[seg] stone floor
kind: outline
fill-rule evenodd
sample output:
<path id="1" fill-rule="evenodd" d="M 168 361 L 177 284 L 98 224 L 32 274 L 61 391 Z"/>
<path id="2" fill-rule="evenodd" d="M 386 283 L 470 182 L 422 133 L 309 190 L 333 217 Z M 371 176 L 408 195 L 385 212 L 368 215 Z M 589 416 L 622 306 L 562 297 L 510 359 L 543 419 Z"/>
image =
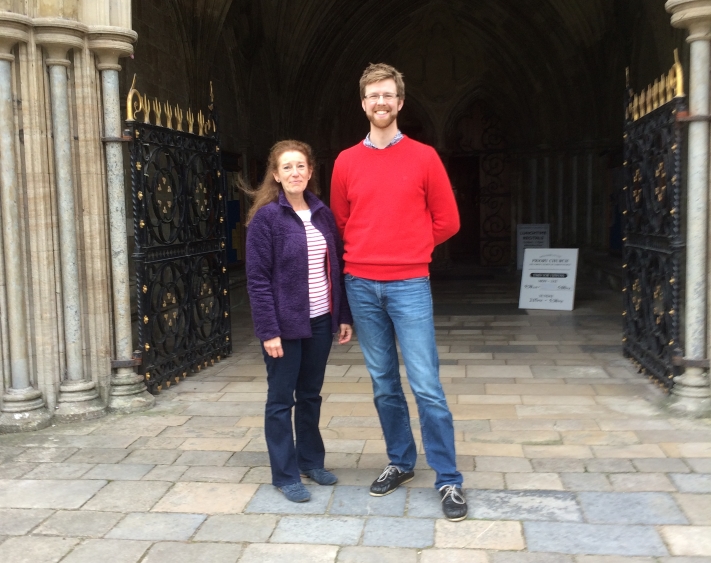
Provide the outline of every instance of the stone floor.
<path id="1" fill-rule="evenodd" d="M 583 284 L 573 313 L 525 312 L 516 309 L 516 279 L 503 276 L 474 275 L 434 282 L 442 381 L 455 419 L 458 460 L 471 508 L 468 520 L 454 524 L 442 519 L 432 473 L 421 458 L 415 480 L 389 496 L 376 499 L 367 495 L 367 487 L 388 461 L 358 343 L 334 348 L 328 366 L 321 423 L 328 453 L 327 464 L 340 478 L 336 487 L 310 485 L 312 501 L 304 504 L 290 504 L 271 487 L 261 419 L 266 386 L 261 356 L 244 307 L 235 307 L 234 356 L 162 392 L 152 412 L 55 427 L 31 434 L 0 436 L 0 560 L 10 562 L 120 563 L 275 562 L 441 563 L 711 563 L 711 422 L 671 418 L 659 408 L 663 396 L 620 355 L 620 295 Z"/>

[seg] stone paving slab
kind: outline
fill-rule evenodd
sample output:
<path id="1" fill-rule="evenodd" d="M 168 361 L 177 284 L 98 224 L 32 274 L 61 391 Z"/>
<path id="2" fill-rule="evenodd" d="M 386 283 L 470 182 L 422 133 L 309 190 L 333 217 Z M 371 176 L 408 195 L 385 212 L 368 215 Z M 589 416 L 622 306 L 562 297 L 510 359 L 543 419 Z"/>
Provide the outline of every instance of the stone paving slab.
<path id="1" fill-rule="evenodd" d="M 672 481 L 678 490 L 683 493 L 711 493 L 711 474 L 671 474 L 670 477 Z"/>
<path id="2" fill-rule="evenodd" d="M 610 493 L 582 492 L 577 495 L 583 512 L 588 522 L 598 524 L 628 524 L 651 525 L 676 524 L 688 524 L 689 522 L 679 509 L 670 494 L 650 492 L 634 493 Z"/>
<path id="3" fill-rule="evenodd" d="M 711 526 L 689 526 L 685 527 L 677 526 L 666 526 L 661 528 L 661 534 L 667 544 L 672 555 L 687 556 L 698 556 L 711 557 Z"/>
<path id="4" fill-rule="evenodd" d="M 334 494 L 329 513 L 333 515 L 368 516 L 403 516 L 407 497 L 407 489 L 402 487 L 390 494 L 383 497 L 373 497 L 369 495 L 369 487 L 361 487 L 342 485 L 334 488 Z M 412 499 L 412 492 L 409 497 Z"/>
<path id="5" fill-rule="evenodd" d="M 7 508 L 42 508 L 65 509 L 78 508 L 107 484 L 105 480 L 86 480 L 82 481 L 70 480 L 0 480 L 0 507 Z"/>
<path id="6" fill-rule="evenodd" d="M 80 540 L 72 538 L 37 537 L 27 536 L 23 537 L 11 537 L 2 544 L 0 553 L 4 561 L 15 563 L 55 563 L 64 557 Z"/>
<path id="7" fill-rule="evenodd" d="M 466 520 L 462 522 L 451 522 L 439 519 L 436 523 L 436 547 L 448 548 L 496 550 L 525 550 L 525 542 L 523 537 L 520 523 L 511 521 L 500 521 Z"/>
<path id="8" fill-rule="evenodd" d="M 364 521 L 358 518 L 339 516 L 320 517 L 292 516 L 285 516 L 280 521 L 269 540 L 274 543 L 297 543 L 320 544 L 355 545 L 359 542 L 364 525 Z"/>
<path id="9" fill-rule="evenodd" d="M 241 545 L 218 544 L 195 544 L 171 542 L 161 542 L 153 545 L 141 563 L 187 563 L 204 562 L 209 563 L 235 563 L 239 558 L 243 549 Z"/>
<path id="10" fill-rule="evenodd" d="M 287 500 L 281 492 L 271 485 L 261 485 L 243 512 L 248 513 L 289 514 L 325 514 L 328 505 L 333 491 L 333 486 L 305 485 L 311 494 L 311 501 L 304 503 L 294 503 Z"/>
<path id="11" fill-rule="evenodd" d="M 277 524 L 277 516 L 265 514 L 258 515 L 222 515 L 212 516 L 201 526 L 194 539 L 196 541 L 221 542 L 267 542 Z"/>
<path id="12" fill-rule="evenodd" d="M 151 510 L 155 512 L 221 514 L 230 514 L 241 513 L 258 488 L 257 484 L 208 483 L 196 482 L 178 482 L 170 489 Z"/>
<path id="13" fill-rule="evenodd" d="M 70 537 L 102 537 L 106 534 L 123 518 L 123 514 L 111 512 L 58 511 L 33 531 L 33 535 L 44 535 Z"/>
<path id="14" fill-rule="evenodd" d="M 0 509 L 0 536 L 6 536 L 25 535 L 33 529 L 39 524 L 51 516 L 55 512 L 45 509 L 30 509 L 12 508 L 10 509 Z"/>
<path id="15" fill-rule="evenodd" d="M 152 544 L 147 541 L 118 540 L 106 539 L 93 539 L 85 541 L 73 549 L 73 551 L 62 560 L 62 563 L 95 563 L 105 561 L 109 561 L 112 563 L 137 563 Z"/>
<path id="16" fill-rule="evenodd" d="M 288 560 L 291 563 L 334 563 L 338 552 L 338 547 L 330 545 L 314 546 L 316 545 L 280 544 L 249 544 L 245 548 L 242 558 L 240 559 L 240 563 L 272 563 L 276 561 Z"/>
<path id="17" fill-rule="evenodd" d="M 409 548 L 425 548 L 434 545 L 434 533 L 435 521 L 431 519 L 405 519 L 381 517 L 374 517 L 367 520 L 363 534 L 362 544 L 366 546 L 398 547 Z"/>
<path id="18" fill-rule="evenodd" d="M 566 492 L 550 491 L 469 491 L 467 497 L 471 506 L 469 518 L 496 520 L 535 520 L 569 522 L 582 522 L 582 516 L 574 494 Z"/>
<path id="19" fill-rule="evenodd" d="M 488 563 L 489 559 L 486 553 L 482 551 L 450 549 L 430 549 L 422 551 L 420 558 L 420 563 Z"/>
<path id="20" fill-rule="evenodd" d="M 540 522 L 524 522 L 524 528 L 526 541 L 529 551 L 555 552 L 575 554 L 622 555 L 629 556 L 658 556 L 669 555 L 664 544 L 654 528 L 645 526 L 587 524 Z"/>
<path id="21" fill-rule="evenodd" d="M 150 513 L 132 513 L 128 515 L 104 537 L 111 539 L 146 540 L 159 541 L 177 541 L 189 539 L 206 518 L 203 514 L 172 514 Z"/>
<path id="22" fill-rule="evenodd" d="M 159 481 L 143 481 L 139 482 L 123 481 L 116 481 L 108 484 L 83 506 L 83 510 L 110 511 L 118 512 L 149 511 L 173 484 L 169 482 Z"/>

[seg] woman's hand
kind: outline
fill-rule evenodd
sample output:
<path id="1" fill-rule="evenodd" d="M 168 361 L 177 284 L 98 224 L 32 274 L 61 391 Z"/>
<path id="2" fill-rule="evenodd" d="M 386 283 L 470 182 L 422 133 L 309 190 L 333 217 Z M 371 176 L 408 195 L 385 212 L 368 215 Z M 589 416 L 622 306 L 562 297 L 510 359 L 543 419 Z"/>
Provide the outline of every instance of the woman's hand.
<path id="1" fill-rule="evenodd" d="M 353 333 L 353 329 L 351 325 L 347 324 L 340 324 L 340 328 L 338 336 L 338 340 L 339 344 L 343 344 L 348 343 L 351 339 Z"/>
<path id="2" fill-rule="evenodd" d="M 284 356 L 284 354 L 280 337 L 276 337 L 269 340 L 264 341 L 263 345 L 266 351 L 269 356 L 275 358 L 279 358 Z"/>

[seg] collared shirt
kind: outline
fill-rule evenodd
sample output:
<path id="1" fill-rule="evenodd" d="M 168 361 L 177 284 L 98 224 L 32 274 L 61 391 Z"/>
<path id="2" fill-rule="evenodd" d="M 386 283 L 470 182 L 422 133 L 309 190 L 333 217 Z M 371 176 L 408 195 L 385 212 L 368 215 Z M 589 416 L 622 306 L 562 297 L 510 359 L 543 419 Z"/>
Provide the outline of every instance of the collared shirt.
<path id="1" fill-rule="evenodd" d="M 395 145 L 403 139 L 403 135 L 399 129 L 395 136 L 388 145 L 383 148 L 388 148 Z M 363 142 L 364 145 L 369 148 L 379 150 L 383 150 L 378 148 L 371 142 L 370 138 L 370 134 L 369 132 Z"/>

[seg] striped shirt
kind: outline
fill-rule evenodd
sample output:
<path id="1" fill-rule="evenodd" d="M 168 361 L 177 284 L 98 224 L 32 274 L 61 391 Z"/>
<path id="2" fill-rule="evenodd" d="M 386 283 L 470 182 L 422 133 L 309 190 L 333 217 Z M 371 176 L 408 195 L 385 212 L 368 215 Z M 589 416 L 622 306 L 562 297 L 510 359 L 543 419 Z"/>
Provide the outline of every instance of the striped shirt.
<path id="1" fill-rule="evenodd" d="M 323 234 L 311 224 L 311 210 L 295 211 L 304 224 L 307 238 L 309 273 L 309 295 L 310 317 L 313 318 L 330 312 L 330 304 L 329 283 L 326 268 L 326 261 L 327 245 Z"/>

